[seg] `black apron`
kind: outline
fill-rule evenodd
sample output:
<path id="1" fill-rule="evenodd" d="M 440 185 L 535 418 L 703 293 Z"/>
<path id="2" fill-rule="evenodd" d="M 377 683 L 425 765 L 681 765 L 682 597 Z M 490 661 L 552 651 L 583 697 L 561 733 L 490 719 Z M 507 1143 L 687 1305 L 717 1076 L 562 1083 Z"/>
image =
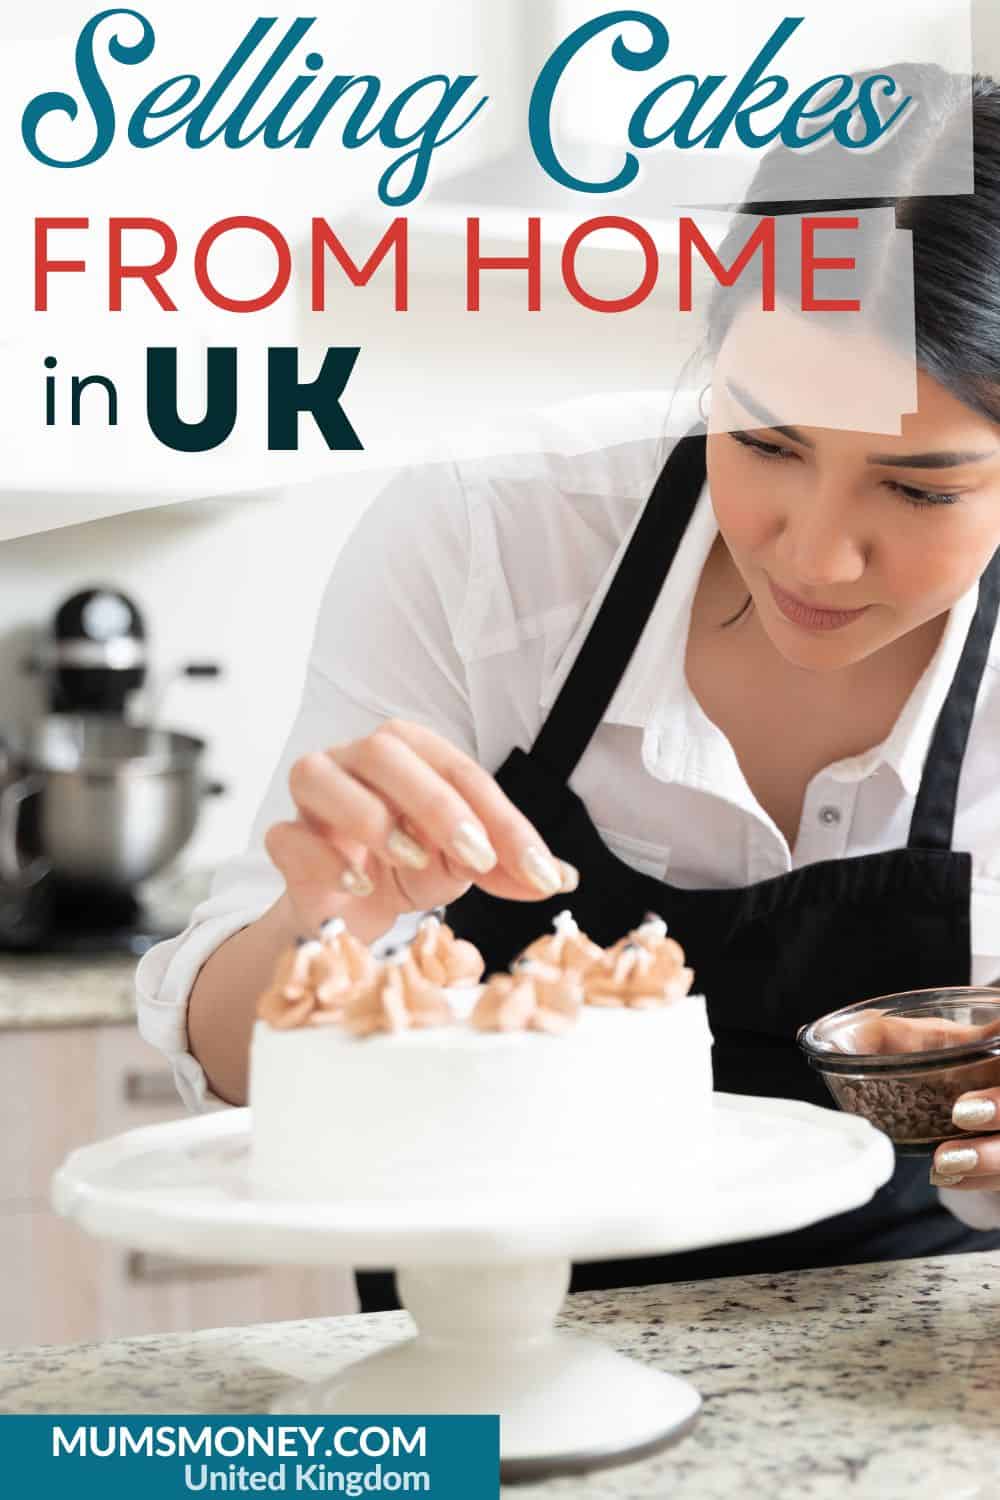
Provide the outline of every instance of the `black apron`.
<path id="1" fill-rule="evenodd" d="M 799 1027 L 840 1006 L 895 991 L 971 983 L 971 855 L 951 848 L 959 775 L 1000 600 L 1000 549 L 981 578 L 978 604 L 955 676 L 933 733 L 905 848 L 818 862 L 741 889 L 682 889 L 632 869 L 607 848 L 568 781 L 599 724 L 642 634 L 706 479 L 706 439 L 701 426 L 675 444 L 574 665 L 530 752 L 513 749 L 496 778 L 558 856 L 578 866 L 582 879 L 570 905 L 583 930 L 603 946 L 617 940 L 650 910 L 663 917 L 685 950 L 699 992 L 705 994 L 712 1033 L 715 1088 L 726 1092 L 798 1099 L 834 1108 L 821 1077 L 807 1066 L 794 1040 Z M 894 1175 L 867 1205 L 798 1231 L 675 1255 L 574 1265 L 572 1291 L 1000 1248 L 1000 1231 L 974 1231 L 943 1208 L 928 1180 L 929 1158 L 898 1157 Z M 482 950 L 489 971 L 505 968 L 568 902 L 564 895 L 539 903 L 499 900 L 473 887 L 448 910 L 450 925 Z M 391 1272 L 358 1275 L 363 1311 L 396 1306 Z"/>

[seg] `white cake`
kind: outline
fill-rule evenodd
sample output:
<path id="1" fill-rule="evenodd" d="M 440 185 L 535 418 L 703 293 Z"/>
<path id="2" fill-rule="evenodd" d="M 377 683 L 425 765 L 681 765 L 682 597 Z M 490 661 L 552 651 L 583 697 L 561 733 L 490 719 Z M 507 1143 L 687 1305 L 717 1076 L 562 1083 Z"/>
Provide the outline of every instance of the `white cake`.
<path id="1" fill-rule="evenodd" d="M 712 1096 L 711 1039 L 703 996 L 689 994 L 652 1009 L 584 1007 L 570 1030 L 559 1036 L 528 1028 L 509 1032 L 476 1030 L 467 1019 L 479 990 L 447 990 L 456 1018 L 447 1024 L 357 1037 L 338 1025 L 306 1025 L 284 1030 L 258 1019 L 252 1041 L 250 1091 L 253 1125 L 252 1175 L 257 1188 L 268 1195 L 316 1199 L 444 1199 L 481 1192 L 497 1196 L 546 1193 L 579 1201 L 579 1195 L 670 1192 L 683 1175 L 694 1179 L 704 1167 L 698 1153 L 708 1143 Z"/>

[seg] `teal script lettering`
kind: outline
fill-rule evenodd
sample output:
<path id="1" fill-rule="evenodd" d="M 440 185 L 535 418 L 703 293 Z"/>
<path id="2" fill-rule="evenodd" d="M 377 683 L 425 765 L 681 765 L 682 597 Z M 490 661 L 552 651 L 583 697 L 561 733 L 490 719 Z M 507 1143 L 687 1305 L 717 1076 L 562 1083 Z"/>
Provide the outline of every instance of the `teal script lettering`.
<path id="1" fill-rule="evenodd" d="M 347 116 L 341 127 L 341 145 L 354 150 L 375 139 L 384 147 L 401 152 L 379 177 L 378 194 L 383 203 L 394 206 L 412 202 L 424 187 L 434 151 L 464 130 L 489 101 L 484 95 L 458 123 L 451 122 L 477 76 L 433 74 L 415 80 L 386 102 L 381 99 L 382 83 L 376 75 L 335 75 L 313 96 L 325 59 L 317 52 L 308 52 L 298 73 L 262 119 L 251 118 L 263 94 L 289 63 L 316 18 L 297 18 L 275 42 L 271 35 L 276 19 L 257 18 L 215 79 L 205 87 L 198 73 L 184 73 L 160 82 L 139 101 L 129 119 L 126 138 L 134 148 L 150 149 L 180 131 L 191 149 L 203 149 L 218 139 L 231 150 L 259 141 L 264 149 L 309 148 L 334 109 L 344 101 Z M 155 31 L 146 17 L 134 9 L 118 8 L 101 11 L 83 26 L 74 51 L 77 79 L 93 125 L 93 135 L 77 153 L 63 158 L 45 150 L 39 142 L 40 127 L 54 115 L 64 115 L 73 124 L 80 116 L 81 100 L 68 92 L 44 92 L 30 101 L 22 116 L 22 139 L 34 159 L 55 168 L 84 167 L 103 158 L 118 132 L 114 102 L 100 63 L 108 61 L 133 68 L 147 61 L 155 49 Z M 106 21 L 117 23 L 107 45 L 107 59 L 98 60 L 98 34 Z M 122 36 L 138 26 L 138 37 L 132 41 Z"/>
<path id="2" fill-rule="evenodd" d="M 893 77 L 877 72 L 862 80 L 853 99 L 854 81 L 845 74 L 832 74 L 811 84 L 786 106 L 780 119 L 762 131 L 754 128 L 752 116 L 777 104 L 789 94 L 789 81 L 783 74 L 766 72 L 802 22 L 802 16 L 782 19 L 711 120 L 696 134 L 697 123 L 717 97 L 728 76 L 681 74 L 659 84 L 639 102 L 628 124 L 627 139 L 636 149 L 647 149 L 671 139 L 676 149 L 720 148 L 731 128 L 744 145 L 759 149 L 778 139 L 787 147 L 799 150 L 830 133 L 843 148 L 856 151 L 878 143 L 897 123 L 913 100 L 904 98 L 885 122 L 880 116 L 874 99 L 877 87 L 890 98 L 898 89 Z M 559 160 L 552 139 L 551 122 L 558 93 L 579 54 L 604 34 L 627 23 L 640 23 L 649 38 L 646 45 L 629 46 L 619 32 L 609 48 L 613 64 L 626 71 L 647 72 L 663 62 L 671 49 L 668 29 L 658 17 L 641 10 L 619 9 L 584 22 L 555 48 L 538 76 L 529 105 L 529 133 L 534 154 L 546 173 L 563 186 L 587 193 L 608 193 L 627 187 L 638 174 L 639 160 L 634 151 L 628 151 L 616 175 L 599 182 L 579 177 Z M 653 130 L 653 113 L 671 96 L 682 98 L 688 94 L 674 118 Z M 800 131 L 802 121 L 825 119 L 818 129 Z M 850 126 L 856 113 L 863 127 L 852 136 Z"/>

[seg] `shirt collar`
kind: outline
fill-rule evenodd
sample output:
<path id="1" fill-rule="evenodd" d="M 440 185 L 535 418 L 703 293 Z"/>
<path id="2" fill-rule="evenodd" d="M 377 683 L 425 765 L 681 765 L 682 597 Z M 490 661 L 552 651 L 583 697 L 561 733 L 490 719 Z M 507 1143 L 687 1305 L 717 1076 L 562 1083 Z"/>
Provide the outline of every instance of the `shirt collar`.
<path id="1" fill-rule="evenodd" d="M 661 709 L 683 696 L 686 686 L 684 669 L 688 628 L 696 588 L 717 531 L 706 480 L 662 587 L 635 650 L 617 686 L 602 721 L 646 729 Z M 540 701 L 543 708 L 551 708 L 596 617 L 634 532 L 634 526 L 616 553 L 592 599 L 543 688 Z"/>
<path id="2" fill-rule="evenodd" d="M 654 755 L 659 776 L 704 781 L 707 770 L 698 747 L 710 725 L 686 684 L 685 663 L 690 617 L 698 581 L 718 531 L 706 479 L 664 583 L 640 639 L 603 716 L 603 722 L 642 728 L 657 741 Z M 831 778 L 848 783 L 867 778 L 884 764 L 894 770 L 908 794 L 916 797 L 933 731 L 956 671 L 978 600 L 978 580 L 952 607 L 935 654 L 912 691 L 887 738 L 862 754 L 833 763 L 827 770 Z M 591 627 L 631 539 L 632 530 L 620 546 L 543 689 L 540 706 L 550 710 Z M 648 762 L 655 749 L 651 743 L 643 754 Z"/>

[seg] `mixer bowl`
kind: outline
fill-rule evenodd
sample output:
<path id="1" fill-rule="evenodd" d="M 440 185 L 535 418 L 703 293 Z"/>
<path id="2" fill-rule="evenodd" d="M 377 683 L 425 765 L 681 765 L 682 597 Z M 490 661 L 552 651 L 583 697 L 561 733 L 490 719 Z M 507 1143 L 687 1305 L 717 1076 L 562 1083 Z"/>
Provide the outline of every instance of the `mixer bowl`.
<path id="1" fill-rule="evenodd" d="M 30 885 L 50 873 L 63 879 L 110 888 L 130 889 L 165 866 L 184 846 L 195 828 L 203 795 L 220 789 L 203 781 L 200 768 L 204 742 L 187 734 L 135 725 L 111 717 L 53 714 L 35 724 L 20 746 L 16 758 L 27 774 L 0 789 L 0 877 L 13 884 Z M 30 811 L 30 837 L 25 840 Z"/>

